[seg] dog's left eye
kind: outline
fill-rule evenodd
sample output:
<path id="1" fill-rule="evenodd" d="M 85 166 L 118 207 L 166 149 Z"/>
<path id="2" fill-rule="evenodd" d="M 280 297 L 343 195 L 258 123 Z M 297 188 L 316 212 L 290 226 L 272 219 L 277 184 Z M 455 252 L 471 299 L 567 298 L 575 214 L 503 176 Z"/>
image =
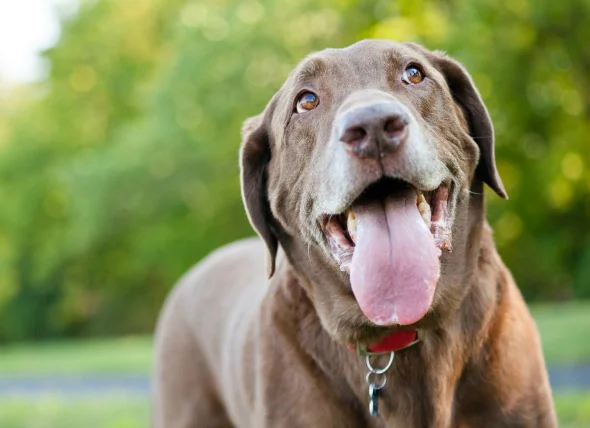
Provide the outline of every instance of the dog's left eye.
<path id="1" fill-rule="evenodd" d="M 295 109 L 297 113 L 303 113 L 306 111 L 312 110 L 319 105 L 319 97 L 315 94 L 311 92 L 303 92 L 299 97 L 297 101 Z"/>
<path id="2" fill-rule="evenodd" d="M 417 84 L 423 81 L 424 77 L 423 73 L 415 66 L 408 66 L 404 71 L 402 75 L 402 79 L 405 83 L 410 84 Z"/>

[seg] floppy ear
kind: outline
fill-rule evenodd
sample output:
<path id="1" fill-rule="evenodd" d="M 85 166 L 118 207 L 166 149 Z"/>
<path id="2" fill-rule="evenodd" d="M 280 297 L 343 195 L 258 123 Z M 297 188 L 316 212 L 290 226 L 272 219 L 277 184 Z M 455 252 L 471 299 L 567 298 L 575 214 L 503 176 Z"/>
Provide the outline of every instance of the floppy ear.
<path id="1" fill-rule="evenodd" d="M 250 223 L 265 243 L 268 251 L 267 264 L 267 272 L 269 279 L 273 275 L 275 268 L 275 260 L 278 247 L 278 241 L 272 229 L 271 222 L 272 216 L 267 194 L 266 175 L 266 168 L 271 156 L 268 132 L 263 122 L 263 116 L 259 115 L 248 119 L 244 124 L 242 130 L 242 141 L 240 153 L 241 189 L 242 197 Z"/>
<path id="2" fill-rule="evenodd" d="M 445 78 L 455 101 L 464 112 L 470 128 L 470 134 L 480 149 L 480 158 L 476 170 L 476 176 L 491 187 L 501 198 L 509 199 L 496 167 L 494 149 L 494 131 L 490 116 L 470 76 L 461 64 L 444 55 L 438 54 L 435 62 Z"/>
<path id="3" fill-rule="evenodd" d="M 470 76 L 461 64 L 440 52 L 432 52 L 415 43 L 407 43 L 412 47 L 426 55 L 444 76 L 455 101 L 461 108 L 468 122 L 471 136 L 480 149 L 480 158 L 476 170 L 476 176 L 491 187 L 502 198 L 509 199 L 496 167 L 494 151 L 494 131 L 490 116 Z"/>

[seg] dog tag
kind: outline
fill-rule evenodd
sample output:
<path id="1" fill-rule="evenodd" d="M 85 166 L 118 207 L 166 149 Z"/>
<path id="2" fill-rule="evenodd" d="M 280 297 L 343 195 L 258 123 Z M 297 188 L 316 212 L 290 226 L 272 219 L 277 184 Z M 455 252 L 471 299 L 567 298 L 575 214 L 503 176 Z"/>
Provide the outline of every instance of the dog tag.
<path id="1" fill-rule="evenodd" d="M 379 405 L 378 400 L 380 393 L 381 388 L 378 388 L 376 384 L 372 383 L 369 386 L 369 410 L 371 415 L 374 416 L 379 416 Z"/>

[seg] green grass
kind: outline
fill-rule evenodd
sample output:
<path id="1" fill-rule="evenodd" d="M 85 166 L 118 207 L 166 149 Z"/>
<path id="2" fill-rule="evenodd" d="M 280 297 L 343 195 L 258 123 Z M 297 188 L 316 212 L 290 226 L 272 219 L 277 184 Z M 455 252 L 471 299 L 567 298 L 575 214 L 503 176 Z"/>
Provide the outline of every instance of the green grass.
<path id="1" fill-rule="evenodd" d="M 19 344 L 0 347 L 0 376 L 5 376 L 72 374 L 96 374 L 107 373 L 144 374 L 149 373 L 152 363 L 152 339 L 148 337 L 124 337 L 112 339 L 63 341 L 32 344 Z"/>
<path id="2" fill-rule="evenodd" d="M 0 427 L 5 428 L 76 428 L 80 427 L 99 428 L 145 428 L 149 426 L 149 402 L 147 398 L 131 398 L 123 396 L 91 396 L 79 398 L 63 397 L 49 395 L 34 398 L 24 397 L 1 398 Z M 556 406 L 561 428 L 586 428 L 590 426 L 590 393 L 567 393 L 556 396 Z"/>
<path id="3" fill-rule="evenodd" d="M 146 428 L 150 426 L 149 402 L 147 398 L 130 398 L 123 395 L 101 396 L 89 396 L 77 398 L 48 395 L 39 397 L 19 397 L 1 398 L 0 405 L 0 427 L 5 428 L 78 428 L 82 427 L 95 428 Z"/>
<path id="4" fill-rule="evenodd" d="M 560 393 L 555 398 L 556 408 L 561 428 L 586 428 L 590 427 L 590 393 Z"/>
<path id="5" fill-rule="evenodd" d="M 33 377 L 114 374 L 148 375 L 152 364 L 152 339 L 148 337 L 126 337 L 114 339 L 69 341 L 31 344 L 19 344 L 0 347 L 0 377 L 21 376 Z M 149 399 L 145 397 L 117 395 L 84 395 L 77 397 L 50 394 L 30 397 L 26 396 L 0 397 L 0 428 L 72 428 L 76 427 L 109 428 L 141 428 L 149 426 Z M 541 332 L 547 364 L 590 364 L 590 342 L 587 338 L 590 331 L 590 302 L 558 305 L 534 305 L 531 309 Z M 575 428 L 590 427 L 590 392 L 559 393 L 555 398 L 561 428 Z"/>
<path id="6" fill-rule="evenodd" d="M 573 303 L 537 305 L 531 306 L 531 310 L 541 333 L 545 358 L 548 364 L 569 364 L 590 363 L 590 342 L 588 338 L 590 331 L 590 302 L 571 302 Z"/>

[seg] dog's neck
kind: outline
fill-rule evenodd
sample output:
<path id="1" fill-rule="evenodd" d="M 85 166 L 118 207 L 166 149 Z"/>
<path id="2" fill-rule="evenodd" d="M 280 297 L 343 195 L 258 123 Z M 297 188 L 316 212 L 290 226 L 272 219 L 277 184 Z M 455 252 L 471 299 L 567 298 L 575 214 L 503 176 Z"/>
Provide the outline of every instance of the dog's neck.
<path id="1" fill-rule="evenodd" d="M 490 228 L 485 221 L 483 196 L 481 186 L 472 186 L 469 202 L 457 214 L 467 227 L 456 232 L 457 242 L 463 242 L 462 248 L 456 245 L 447 262 L 462 264 L 460 283 L 454 285 L 459 292 L 460 298 L 455 304 L 451 312 L 437 319 L 437 323 L 428 329 L 421 344 L 398 352 L 393 367 L 388 375 L 394 378 L 383 392 L 383 417 L 400 417 L 406 421 L 412 420 L 411 426 L 423 426 L 426 417 L 444 421 L 451 417 L 451 408 L 446 410 L 436 403 L 452 403 L 457 384 L 470 356 L 461 355 L 456 349 L 467 346 L 475 355 L 484 345 L 485 332 L 490 328 L 496 303 L 498 278 L 492 272 L 503 272 L 496 266 L 501 263 L 495 249 Z M 297 240 L 282 236 L 280 241 L 286 252 L 280 251 L 277 267 L 281 283 L 275 285 L 279 298 L 290 309 L 279 316 L 292 317 L 290 324 L 299 326 L 299 338 L 301 351 L 309 356 L 334 386 L 334 391 L 348 391 L 363 403 L 367 400 L 367 386 L 364 381 L 366 370 L 364 359 L 334 340 L 322 325 L 313 297 L 310 293 L 311 281 L 305 261 L 309 259 L 308 247 L 299 245 Z M 487 278 L 486 284 L 479 283 L 479 278 Z M 288 261 L 285 253 L 291 256 Z"/>

